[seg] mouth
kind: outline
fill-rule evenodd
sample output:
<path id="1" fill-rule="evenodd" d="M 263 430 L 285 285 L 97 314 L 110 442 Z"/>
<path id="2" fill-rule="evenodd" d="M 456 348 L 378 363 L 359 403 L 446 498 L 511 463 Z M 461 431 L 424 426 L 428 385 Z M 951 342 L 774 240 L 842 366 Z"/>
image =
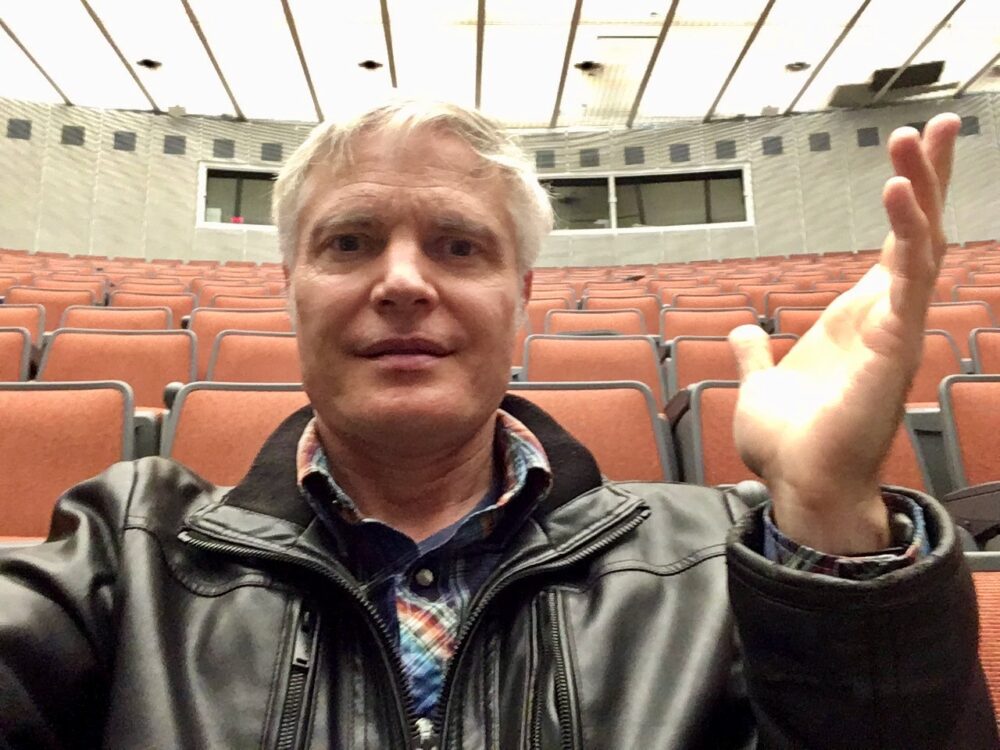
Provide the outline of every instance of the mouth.
<path id="1" fill-rule="evenodd" d="M 377 341 L 361 349 L 359 353 L 363 358 L 374 359 L 404 357 L 438 358 L 448 356 L 451 352 L 447 347 L 433 340 L 419 337 L 407 337 L 403 338 L 390 338 Z"/>

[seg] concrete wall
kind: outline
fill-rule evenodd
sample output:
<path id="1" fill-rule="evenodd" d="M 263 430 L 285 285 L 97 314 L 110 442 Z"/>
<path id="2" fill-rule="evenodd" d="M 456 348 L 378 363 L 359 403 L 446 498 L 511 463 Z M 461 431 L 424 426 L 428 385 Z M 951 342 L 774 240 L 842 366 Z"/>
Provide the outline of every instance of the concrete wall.
<path id="1" fill-rule="evenodd" d="M 529 152 L 554 150 L 554 166 L 540 174 L 626 174 L 637 171 L 748 166 L 753 221 L 747 226 L 554 234 L 548 238 L 539 263 L 543 265 L 640 263 L 853 249 L 879 246 L 887 228 L 879 200 L 882 186 L 890 171 L 883 144 L 892 128 L 947 110 L 978 118 L 980 134 L 960 137 L 947 219 L 948 238 L 957 241 L 1000 237 L 1000 95 L 986 94 L 868 110 L 846 111 L 712 123 L 682 123 L 622 131 L 524 133 L 521 140 Z M 210 118 L 166 116 L 0 100 L 0 247 L 153 258 L 279 260 L 274 230 L 235 226 L 223 229 L 196 227 L 199 164 L 277 167 L 260 158 L 262 143 L 280 143 L 286 158 L 305 137 L 310 127 L 296 123 L 242 123 Z M 9 119 L 31 120 L 31 140 L 6 138 Z M 60 143 L 64 124 L 85 127 L 84 146 L 67 146 Z M 136 132 L 136 151 L 117 151 L 112 147 L 115 131 Z M 233 159 L 213 158 L 213 140 L 219 138 L 234 140 L 236 149 Z M 857 128 L 877 127 L 882 146 L 858 147 Z M 164 154 L 164 136 L 181 135 L 187 139 L 185 155 Z M 812 152 L 809 147 L 809 135 L 829 132 L 830 151 Z M 625 146 L 643 146 L 644 165 L 625 166 Z M 735 140 L 736 158 L 716 159 L 716 141 Z M 600 166 L 580 168 L 580 149 L 598 149 Z M 761 140 L 781 136 L 783 154 L 764 156 Z M 670 161 L 684 155 L 678 144 L 686 144 L 688 161 Z"/>

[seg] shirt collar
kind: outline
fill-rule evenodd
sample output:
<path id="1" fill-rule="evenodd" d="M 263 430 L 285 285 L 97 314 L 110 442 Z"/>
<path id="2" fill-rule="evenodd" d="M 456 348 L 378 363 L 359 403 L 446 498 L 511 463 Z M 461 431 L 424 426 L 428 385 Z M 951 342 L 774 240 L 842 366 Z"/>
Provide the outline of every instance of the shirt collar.
<path id="1" fill-rule="evenodd" d="M 499 486 L 495 501 L 488 509 L 502 508 L 528 484 L 529 475 L 543 474 L 540 490 L 534 500 L 540 500 L 548 491 L 552 482 L 552 472 L 545 450 L 536 436 L 520 421 L 504 410 L 498 408 L 494 448 L 494 455 L 498 465 Z M 299 440 L 296 456 L 298 486 L 316 500 L 321 487 L 328 493 L 342 518 L 353 524 L 366 520 L 353 501 L 338 485 L 319 437 L 315 415 L 307 424 Z M 476 508 L 473 512 L 480 513 L 486 509 Z"/>

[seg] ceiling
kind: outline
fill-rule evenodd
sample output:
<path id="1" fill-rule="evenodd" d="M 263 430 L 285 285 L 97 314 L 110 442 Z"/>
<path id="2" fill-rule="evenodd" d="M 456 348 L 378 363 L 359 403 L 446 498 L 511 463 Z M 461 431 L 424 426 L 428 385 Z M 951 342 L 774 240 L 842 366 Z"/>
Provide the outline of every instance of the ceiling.
<path id="1" fill-rule="evenodd" d="M 680 118 L 715 119 L 828 109 L 835 92 L 850 91 L 854 106 L 870 106 L 920 98 L 1000 90 L 1000 2 L 993 0 L 599 0 L 0 0 L 0 97 L 116 109 L 163 111 L 180 106 L 187 114 L 288 121 L 340 119 L 395 94 L 434 97 L 480 108 L 512 128 L 622 128 Z M 867 87 L 874 71 L 936 61 L 945 63 L 937 86 L 919 88 Z M 141 59 L 161 63 L 154 70 L 139 64 Z M 806 63 L 803 71 L 785 69 L 792 63 Z"/>

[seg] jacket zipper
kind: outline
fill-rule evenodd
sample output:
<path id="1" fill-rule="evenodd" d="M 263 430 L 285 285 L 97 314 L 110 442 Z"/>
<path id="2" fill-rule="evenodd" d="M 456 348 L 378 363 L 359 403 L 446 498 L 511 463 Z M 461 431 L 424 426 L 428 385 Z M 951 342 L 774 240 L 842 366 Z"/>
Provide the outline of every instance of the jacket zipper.
<path id="1" fill-rule="evenodd" d="M 318 631 L 315 615 L 309 608 L 303 605 L 296 631 L 288 685 L 279 726 L 276 750 L 291 750 L 302 745 L 304 739 L 303 724 L 305 698 L 308 685 Z"/>
<path id="2" fill-rule="evenodd" d="M 299 566 L 318 574 L 344 591 L 368 616 L 365 620 L 373 634 L 391 677 L 390 682 L 399 713 L 403 719 L 408 748 L 424 748 L 426 734 L 415 720 L 415 706 L 407 688 L 402 684 L 403 666 L 401 656 L 395 647 L 387 625 L 375 607 L 335 569 L 313 560 L 296 555 L 206 539 L 196 536 L 189 530 L 182 530 L 178 536 L 180 540 L 196 548 L 206 551 L 227 554 L 245 559 L 270 560 Z"/>
<path id="3" fill-rule="evenodd" d="M 478 624 L 484 611 L 498 594 L 510 584 L 534 575 L 552 572 L 569 567 L 611 546 L 640 525 L 649 514 L 649 508 L 640 504 L 621 520 L 615 521 L 594 533 L 599 534 L 611 528 L 608 533 L 573 553 L 562 557 L 560 552 L 550 554 L 549 561 L 529 560 L 500 576 L 481 590 L 458 634 L 455 651 L 447 669 L 434 719 L 429 728 L 426 721 L 415 719 L 415 706 L 409 691 L 402 683 L 404 671 L 401 657 L 384 620 L 374 606 L 337 570 L 312 559 L 293 554 L 201 538 L 186 528 L 177 537 L 182 541 L 204 551 L 223 553 L 246 559 L 270 560 L 299 566 L 319 574 L 342 589 L 368 616 L 368 622 L 390 674 L 394 697 L 406 728 L 407 747 L 416 750 L 435 748 L 445 750 L 447 735 L 441 730 L 448 725 L 457 666 L 464 656 L 465 646 Z"/>
<path id="4" fill-rule="evenodd" d="M 455 676 L 459 664 L 464 656 L 467 643 L 480 621 L 484 611 L 497 595 L 510 584 L 531 576 L 552 572 L 570 567 L 585 559 L 606 549 L 639 526 L 649 516 L 649 509 L 641 504 L 622 520 L 618 521 L 619 525 L 607 534 L 569 555 L 539 564 L 537 560 L 524 563 L 485 587 L 477 598 L 459 632 L 453 657 L 449 663 L 442 688 L 441 697 L 436 710 L 435 735 L 441 737 L 440 750 L 446 750 L 447 734 L 445 730 L 449 724 L 452 704 L 451 695 L 455 688 Z"/>
<path id="5" fill-rule="evenodd" d="M 568 669 L 563 648 L 562 632 L 560 626 L 561 618 L 559 608 L 558 594 L 552 591 L 547 598 L 549 619 L 549 632 L 551 645 L 555 662 L 555 689 L 557 713 L 559 718 L 560 732 L 560 747 L 564 750 L 573 750 L 575 742 L 572 717 L 571 696 L 569 685 Z"/>

